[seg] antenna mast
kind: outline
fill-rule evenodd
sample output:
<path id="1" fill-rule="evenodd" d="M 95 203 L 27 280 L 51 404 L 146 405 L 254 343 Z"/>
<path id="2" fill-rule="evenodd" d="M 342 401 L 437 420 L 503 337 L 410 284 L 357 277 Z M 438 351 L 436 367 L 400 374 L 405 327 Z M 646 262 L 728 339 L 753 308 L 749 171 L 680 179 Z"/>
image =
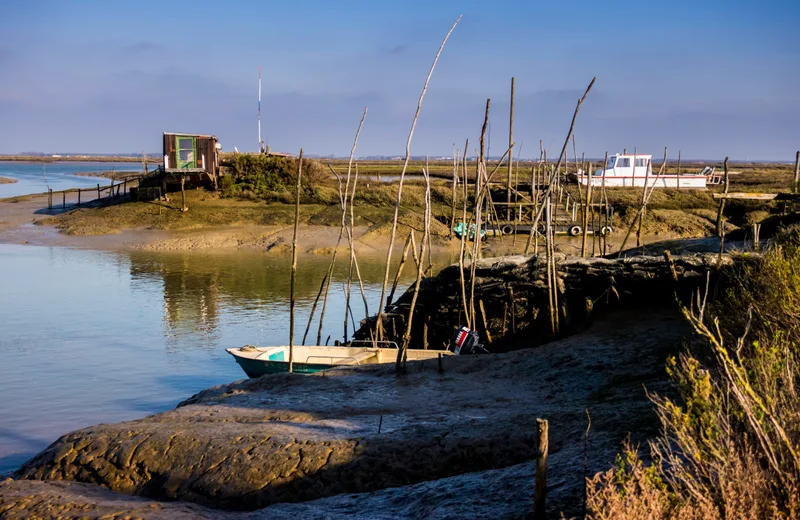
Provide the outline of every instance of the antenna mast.
<path id="1" fill-rule="evenodd" d="M 261 93 L 262 89 L 261 84 L 261 68 L 259 65 L 258 80 L 258 141 L 259 151 L 263 153 L 263 142 L 261 136 Z"/>

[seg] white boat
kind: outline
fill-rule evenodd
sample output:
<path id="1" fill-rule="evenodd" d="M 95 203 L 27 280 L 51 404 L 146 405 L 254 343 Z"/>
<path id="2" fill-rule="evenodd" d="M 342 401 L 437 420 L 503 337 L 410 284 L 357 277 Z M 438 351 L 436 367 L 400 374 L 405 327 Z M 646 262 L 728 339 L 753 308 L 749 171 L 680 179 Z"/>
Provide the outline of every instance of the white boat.
<path id="1" fill-rule="evenodd" d="M 640 154 L 616 154 L 609 157 L 604 169 L 598 169 L 590 175 L 579 172 L 577 179 L 580 184 L 585 185 L 590 182 L 593 187 L 645 187 L 672 188 L 703 189 L 709 184 L 719 184 L 719 176 L 714 173 L 714 168 L 706 167 L 699 173 L 688 173 L 654 174 L 652 170 L 652 156 Z"/>
<path id="2" fill-rule="evenodd" d="M 355 343 L 372 343 L 355 341 L 349 346 L 293 346 L 293 372 L 307 374 L 341 366 L 386 363 L 395 363 L 397 355 L 397 348 L 384 348 L 368 346 L 355 346 Z M 232 355 L 247 375 L 253 379 L 266 374 L 288 372 L 289 346 L 257 347 L 248 345 L 240 348 L 227 348 L 227 352 Z M 411 361 L 437 358 L 439 355 L 450 356 L 453 352 L 445 350 L 406 349 L 407 359 Z"/>

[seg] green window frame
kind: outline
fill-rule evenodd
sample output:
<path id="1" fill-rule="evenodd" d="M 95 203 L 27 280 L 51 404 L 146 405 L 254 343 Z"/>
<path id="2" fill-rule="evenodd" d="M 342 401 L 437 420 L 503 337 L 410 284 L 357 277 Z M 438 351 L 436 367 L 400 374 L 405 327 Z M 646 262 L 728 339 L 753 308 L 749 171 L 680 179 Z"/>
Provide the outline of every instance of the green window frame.
<path id="1" fill-rule="evenodd" d="M 189 136 L 176 136 L 176 147 L 177 167 L 181 169 L 195 168 L 196 164 L 196 138 Z"/>

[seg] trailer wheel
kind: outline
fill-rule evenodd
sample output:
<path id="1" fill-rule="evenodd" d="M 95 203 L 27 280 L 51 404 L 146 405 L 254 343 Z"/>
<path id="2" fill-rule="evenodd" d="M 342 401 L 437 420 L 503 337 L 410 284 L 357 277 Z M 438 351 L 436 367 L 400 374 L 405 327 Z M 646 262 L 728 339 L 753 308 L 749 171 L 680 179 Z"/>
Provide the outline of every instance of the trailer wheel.
<path id="1" fill-rule="evenodd" d="M 504 225 L 501 230 L 504 235 L 507 235 L 512 234 L 513 230 L 513 228 L 512 226 L 507 224 L 508 225 Z"/>
<path id="2" fill-rule="evenodd" d="M 582 230 L 581 226 L 577 225 L 574 225 L 570 227 L 569 226 L 568 233 L 570 236 L 576 236 L 580 235 Z"/>
<path id="3" fill-rule="evenodd" d="M 605 236 L 611 234 L 613 230 L 614 229 L 610 226 L 603 226 L 600 231 L 601 235 Z"/>

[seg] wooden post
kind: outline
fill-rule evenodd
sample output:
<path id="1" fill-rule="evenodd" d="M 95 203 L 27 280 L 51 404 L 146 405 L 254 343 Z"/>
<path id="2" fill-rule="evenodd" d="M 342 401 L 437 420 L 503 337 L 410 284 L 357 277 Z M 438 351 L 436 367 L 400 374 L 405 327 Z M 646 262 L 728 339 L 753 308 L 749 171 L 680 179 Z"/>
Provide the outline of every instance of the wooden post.
<path id="1" fill-rule="evenodd" d="M 645 165 L 646 170 L 645 173 L 645 182 L 642 195 L 642 206 L 640 212 L 638 225 L 637 230 L 637 247 L 641 247 L 641 231 L 644 217 L 646 213 L 647 193 L 647 188 L 649 180 L 649 173 L 652 168 L 651 162 Z M 634 156 L 634 163 L 636 159 L 636 156 Z"/>
<path id="2" fill-rule="evenodd" d="M 761 223 L 753 223 L 753 246 L 755 251 L 760 251 L 760 233 Z"/>
<path id="3" fill-rule="evenodd" d="M 482 299 L 478 301 L 482 319 L 482 321 L 486 335 L 487 343 L 490 344 L 492 343 L 492 338 L 488 326 L 485 310 L 484 304 Z"/>
<path id="4" fill-rule="evenodd" d="M 458 179 L 458 163 L 456 150 L 454 143 L 453 148 L 453 174 L 452 189 L 451 210 L 451 214 L 449 234 L 449 239 L 452 240 L 454 232 L 455 215 L 455 211 L 456 194 Z"/>
<path id="5" fill-rule="evenodd" d="M 112 178 L 111 183 L 109 189 L 108 196 L 109 200 L 111 198 L 113 198 L 114 190 L 114 182 Z"/>
<path id="6" fill-rule="evenodd" d="M 586 195 L 585 204 L 583 215 L 583 223 L 581 251 L 581 257 L 584 258 L 586 257 L 587 236 L 589 224 L 589 212 L 591 205 L 591 189 L 592 183 L 591 176 L 587 175 Z M 591 171 L 591 164 L 590 166 L 588 171 Z"/>
<path id="7" fill-rule="evenodd" d="M 303 149 L 301 149 L 299 154 L 298 163 L 298 171 L 297 173 L 295 215 L 293 232 L 292 251 L 292 260 L 290 284 L 290 321 L 289 344 L 289 373 L 293 372 L 293 357 L 294 335 L 295 307 L 295 291 L 297 264 L 297 236 L 300 211 L 300 198 L 303 154 Z"/>
<path id="8" fill-rule="evenodd" d="M 62 209 L 65 209 L 66 205 L 66 191 L 62 191 Z"/>
<path id="9" fill-rule="evenodd" d="M 439 373 L 443 373 L 444 372 L 443 363 L 443 357 L 442 353 L 439 353 L 438 356 L 438 371 Z"/>
<path id="10" fill-rule="evenodd" d="M 123 182 L 124 182 L 123 187 L 123 195 L 127 194 L 127 177 L 126 177 Z"/>
<path id="11" fill-rule="evenodd" d="M 794 187 L 793 191 L 796 193 L 800 192 L 800 151 L 796 151 L 796 158 L 794 174 Z"/>
<path id="12" fill-rule="evenodd" d="M 537 419 L 537 437 L 538 441 L 536 465 L 535 491 L 534 504 L 534 516 L 535 520 L 544 520 L 546 516 L 547 471 L 547 460 L 549 448 L 548 431 L 548 420 Z"/>
<path id="13" fill-rule="evenodd" d="M 679 150 L 678 161 L 677 167 L 676 184 L 677 189 L 680 189 L 680 184 L 681 164 L 681 150 Z"/>
<path id="14" fill-rule="evenodd" d="M 79 187 L 77 194 L 78 193 L 77 205 L 80 206 L 81 202 L 81 191 Z"/>
<path id="15" fill-rule="evenodd" d="M 188 208 L 186 207 L 185 200 L 185 175 L 181 173 L 181 212 L 185 212 Z"/>
<path id="16" fill-rule="evenodd" d="M 48 210 L 52 210 L 52 191 L 54 191 L 50 188 L 48 188 Z"/>
<path id="17" fill-rule="evenodd" d="M 507 221 L 511 220 L 511 213 L 512 209 L 511 204 L 511 185 L 513 161 L 513 130 L 514 114 L 515 92 L 515 79 L 513 76 L 511 80 L 510 107 L 509 128 L 509 156 L 507 174 L 507 206 L 506 219 Z"/>
<path id="18" fill-rule="evenodd" d="M 430 316 L 427 316 L 424 321 L 423 324 L 423 349 L 427 350 L 428 348 L 428 332 L 430 320 Z"/>
<path id="19" fill-rule="evenodd" d="M 719 203 L 716 224 L 716 233 L 718 237 L 722 237 L 722 220 L 725 203 L 726 199 L 722 198 Z M 727 194 L 729 190 L 728 160 L 728 157 L 726 157 L 723 164 L 724 172 L 724 193 Z"/>

